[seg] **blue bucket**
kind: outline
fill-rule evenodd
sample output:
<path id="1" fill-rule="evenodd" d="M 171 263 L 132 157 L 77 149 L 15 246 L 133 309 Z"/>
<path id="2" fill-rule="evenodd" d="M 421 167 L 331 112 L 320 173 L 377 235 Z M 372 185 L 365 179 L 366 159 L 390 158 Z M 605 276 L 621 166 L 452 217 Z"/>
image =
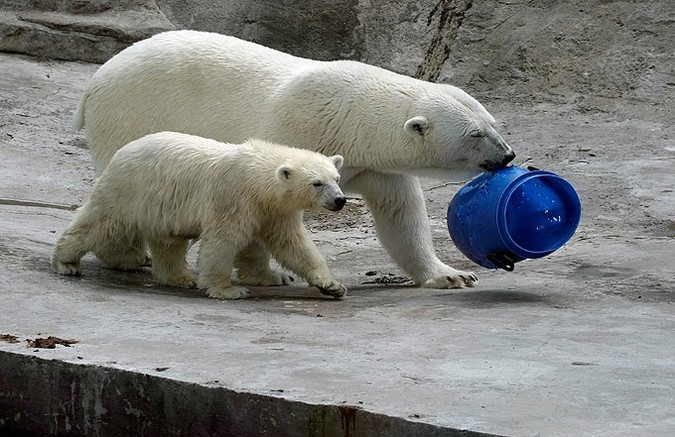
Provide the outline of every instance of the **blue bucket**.
<path id="1" fill-rule="evenodd" d="M 467 258 L 484 267 L 494 269 L 501 268 L 512 272 L 517 261 L 540 258 L 548 255 L 563 246 L 574 234 L 580 221 L 581 205 L 578 195 L 571 184 L 555 173 L 539 170 L 527 170 L 513 165 L 484 174 L 468 183 L 457 192 L 448 206 L 447 223 L 451 238 L 457 247 Z"/>

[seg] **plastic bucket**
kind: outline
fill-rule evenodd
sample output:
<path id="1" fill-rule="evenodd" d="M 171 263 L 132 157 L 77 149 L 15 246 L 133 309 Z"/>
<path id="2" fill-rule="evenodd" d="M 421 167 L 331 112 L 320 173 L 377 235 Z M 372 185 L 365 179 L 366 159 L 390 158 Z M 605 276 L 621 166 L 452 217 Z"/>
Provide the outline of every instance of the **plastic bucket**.
<path id="1" fill-rule="evenodd" d="M 571 184 L 555 173 L 539 170 L 527 170 L 513 165 L 484 174 L 468 183 L 457 192 L 448 206 L 447 222 L 450 235 L 457 248 L 471 260 L 482 266 L 493 269 L 500 268 L 511 271 L 517 261 L 544 257 L 560 248 L 572 237 L 578 226 L 581 215 L 581 205 L 578 195 Z"/>

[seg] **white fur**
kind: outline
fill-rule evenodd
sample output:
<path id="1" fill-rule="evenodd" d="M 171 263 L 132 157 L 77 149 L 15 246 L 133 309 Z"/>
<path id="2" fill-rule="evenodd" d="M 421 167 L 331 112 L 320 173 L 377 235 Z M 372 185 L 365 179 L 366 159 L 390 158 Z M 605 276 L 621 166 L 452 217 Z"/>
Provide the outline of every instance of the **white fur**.
<path id="1" fill-rule="evenodd" d="M 332 277 L 323 258 L 308 236 L 302 222 L 302 210 L 321 207 L 338 211 L 344 204 L 344 196 L 339 187 L 339 169 L 344 159 L 340 156 L 327 157 L 317 153 L 255 140 L 239 145 L 226 144 L 195 136 L 171 132 L 160 132 L 135 140 L 118 151 L 96 182 L 91 196 L 77 214 L 72 225 L 58 240 L 51 265 L 58 274 L 80 275 L 80 257 L 90 251 L 113 268 L 135 269 L 147 261 L 144 250 L 145 244 L 151 249 L 153 274 L 159 283 L 175 286 L 206 288 L 208 296 L 226 299 L 244 297 L 248 291 L 240 285 L 281 285 L 291 280 L 286 274 L 269 270 L 269 252 L 284 266 L 303 278 L 326 294 L 341 298 L 347 289 Z M 185 258 L 190 239 L 201 238 L 199 279 L 189 271 Z M 240 286 L 232 286 L 230 278 L 233 267 L 237 267 Z"/>
<path id="2" fill-rule="evenodd" d="M 161 34 L 135 44 L 112 58 L 97 71 L 83 96 L 75 122 L 77 128 L 85 127 L 96 169 L 102 171 L 116 150 L 128 142 L 149 133 L 165 130 L 173 130 L 234 143 L 253 137 L 344 157 L 349 166 L 343 171 L 343 188 L 363 195 L 373 212 L 381 241 L 397 263 L 421 286 L 442 288 L 474 285 L 475 276 L 446 266 L 437 257 L 433 248 L 424 200 L 416 175 L 435 175 L 447 180 L 464 180 L 482 171 L 504 165 L 514 153 L 494 129 L 494 119 L 480 103 L 456 87 L 425 82 L 354 61 L 321 62 L 296 57 L 232 37 L 196 31 L 174 31 Z"/>

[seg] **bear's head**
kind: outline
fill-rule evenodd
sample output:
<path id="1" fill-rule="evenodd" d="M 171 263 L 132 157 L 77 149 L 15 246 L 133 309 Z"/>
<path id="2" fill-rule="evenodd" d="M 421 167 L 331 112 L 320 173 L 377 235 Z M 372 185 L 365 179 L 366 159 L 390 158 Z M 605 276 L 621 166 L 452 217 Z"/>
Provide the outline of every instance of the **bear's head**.
<path id="1" fill-rule="evenodd" d="M 454 176 L 460 179 L 466 179 L 484 171 L 488 171 L 503 167 L 514 159 L 515 154 L 509 145 L 504 141 L 495 128 L 495 120 L 480 103 L 458 88 L 447 85 L 439 85 L 439 91 L 435 90 L 417 98 L 412 104 L 402 128 L 412 143 L 414 161 L 418 170 L 411 169 L 414 173 L 448 179 Z"/>
<path id="2" fill-rule="evenodd" d="M 342 166 L 344 161 L 342 155 L 335 155 L 330 157 L 307 151 L 303 151 L 302 155 L 296 159 L 288 161 L 277 168 L 276 175 L 284 187 L 285 199 L 294 203 L 293 207 L 304 209 L 311 209 L 324 208 L 331 211 L 340 211 L 346 203 L 346 199 L 339 185 L 340 177 L 338 171 Z"/>

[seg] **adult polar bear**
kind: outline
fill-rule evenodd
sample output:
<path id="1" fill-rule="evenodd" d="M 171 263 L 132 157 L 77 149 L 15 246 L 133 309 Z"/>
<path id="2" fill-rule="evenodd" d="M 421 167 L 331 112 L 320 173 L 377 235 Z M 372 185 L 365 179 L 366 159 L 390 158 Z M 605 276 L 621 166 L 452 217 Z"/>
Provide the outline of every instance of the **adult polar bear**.
<path id="1" fill-rule="evenodd" d="M 75 121 L 76 129 L 85 128 L 91 153 L 98 173 L 104 169 L 115 152 L 127 143 L 150 133 L 169 130 L 211 138 L 227 143 L 241 143 L 251 137 L 313 150 L 329 155 L 342 155 L 345 160 L 341 185 L 345 191 L 361 193 L 372 213 L 380 241 L 398 264 L 418 285 L 429 288 L 451 288 L 473 286 L 478 279 L 473 273 L 456 270 L 440 261 L 434 250 L 423 194 L 417 175 L 438 176 L 446 180 L 464 180 L 483 171 L 505 166 L 516 155 L 495 130 L 493 118 L 480 103 L 456 87 L 425 82 L 355 61 L 318 61 L 300 58 L 232 37 L 211 33 L 184 30 L 162 33 L 132 45 L 109 60 L 95 73 L 82 98 Z"/>

